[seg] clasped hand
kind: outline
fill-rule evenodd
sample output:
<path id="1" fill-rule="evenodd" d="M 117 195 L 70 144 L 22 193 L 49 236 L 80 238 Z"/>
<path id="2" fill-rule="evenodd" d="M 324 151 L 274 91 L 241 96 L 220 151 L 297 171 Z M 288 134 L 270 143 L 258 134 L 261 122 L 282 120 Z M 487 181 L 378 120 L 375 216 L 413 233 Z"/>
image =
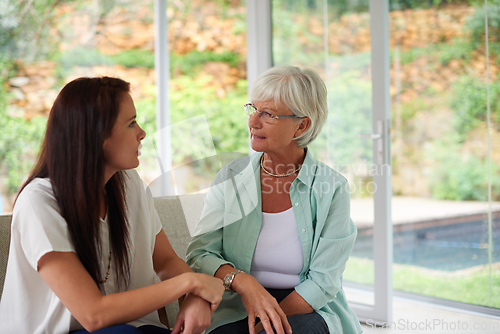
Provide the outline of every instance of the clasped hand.
<path id="1" fill-rule="evenodd" d="M 198 334 L 203 332 L 210 324 L 212 314 L 217 308 L 221 300 L 224 289 L 221 280 L 205 274 L 188 273 L 184 274 L 187 280 L 193 279 L 194 290 L 185 297 L 182 303 L 174 326 L 172 330 L 172 334 Z"/>
<path id="2" fill-rule="evenodd" d="M 248 315 L 248 325 L 250 334 L 256 334 L 263 330 L 268 334 L 289 334 L 293 332 L 285 314 L 274 297 L 252 276 L 244 273 L 241 273 L 237 275 L 232 287 L 241 297 Z M 260 322 L 256 324 L 256 318 L 260 318 Z"/>

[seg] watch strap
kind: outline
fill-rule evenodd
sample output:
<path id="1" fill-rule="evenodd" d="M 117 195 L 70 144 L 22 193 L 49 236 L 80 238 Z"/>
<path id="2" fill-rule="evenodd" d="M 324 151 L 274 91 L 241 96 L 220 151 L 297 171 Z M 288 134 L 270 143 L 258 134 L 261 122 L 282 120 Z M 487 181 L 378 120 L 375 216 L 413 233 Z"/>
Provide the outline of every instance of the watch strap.
<path id="1" fill-rule="evenodd" d="M 226 274 L 226 275 L 223 280 L 223 284 L 225 289 L 225 291 L 232 291 L 231 286 L 233 282 L 236 275 L 237 274 L 242 272 L 244 272 L 240 270 L 236 270 Z"/>

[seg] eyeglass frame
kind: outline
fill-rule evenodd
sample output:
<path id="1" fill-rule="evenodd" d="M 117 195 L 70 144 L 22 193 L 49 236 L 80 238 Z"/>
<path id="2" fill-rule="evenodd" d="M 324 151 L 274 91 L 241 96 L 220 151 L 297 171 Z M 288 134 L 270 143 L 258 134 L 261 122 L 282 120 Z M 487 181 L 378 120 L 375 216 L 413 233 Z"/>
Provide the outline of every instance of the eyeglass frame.
<path id="1" fill-rule="evenodd" d="M 272 114 L 272 113 L 265 111 L 260 111 L 253 105 L 254 104 L 250 102 L 246 104 L 245 103 L 244 108 L 245 112 L 249 117 L 255 113 L 256 111 L 259 115 L 259 118 L 261 118 L 263 113 L 264 113 L 268 114 L 271 118 L 272 120 L 276 119 L 295 118 L 303 119 L 307 117 L 302 117 L 294 115 L 277 116 Z M 247 111 L 247 107 L 249 106 L 251 107 L 255 110 L 251 113 L 248 113 Z"/>

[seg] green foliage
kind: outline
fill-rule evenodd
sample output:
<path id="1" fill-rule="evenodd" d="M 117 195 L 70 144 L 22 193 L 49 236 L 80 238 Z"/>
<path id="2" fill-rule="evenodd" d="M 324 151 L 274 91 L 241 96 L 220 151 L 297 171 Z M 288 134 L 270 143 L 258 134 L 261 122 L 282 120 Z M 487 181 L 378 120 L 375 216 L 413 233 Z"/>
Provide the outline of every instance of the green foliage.
<path id="1" fill-rule="evenodd" d="M 389 7 L 390 11 L 398 10 L 419 9 L 423 9 L 450 4 L 465 4 L 473 2 L 474 3 L 480 0 L 398 0 L 389 0 Z M 368 12 L 369 10 L 369 0 L 328 0 L 327 2 L 329 11 L 339 16 L 351 13 Z M 296 0 L 294 1 L 275 1 L 279 3 L 284 2 L 288 8 L 293 7 L 302 11 L 314 9 L 323 7 L 323 0 Z"/>
<path id="2" fill-rule="evenodd" d="M 327 3 L 329 11 L 337 16 L 345 15 L 351 13 L 369 12 L 369 0 L 328 0 Z M 418 9 L 428 8 L 444 4 L 459 4 L 469 2 L 465 0 L 428 0 L 424 1 L 420 0 L 392 0 L 388 2 L 391 11 L 395 10 Z M 323 8 L 324 4 L 324 0 L 302 0 L 288 1 L 282 0 L 280 1 L 272 1 L 288 10 L 293 10 L 299 12 L 314 10 Z"/>
<path id="3" fill-rule="evenodd" d="M 399 56 L 399 60 L 402 65 L 410 64 L 411 63 L 420 57 L 429 55 L 431 53 L 429 49 L 430 45 L 429 47 L 415 48 L 413 48 L 409 50 L 404 52 L 400 52 Z M 395 53 L 393 47 L 390 51 L 391 64 L 392 62 L 393 64 L 395 57 Z"/>
<path id="4" fill-rule="evenodd" d="M 489 55 L 495 57 L 496 57 L 496 63 L 500 65 L 500 42 L 493 42 L 489 43 Z"/>
<path id="5" fill-rule="evenodd" d="M 461 39 L 456 39 L 451 43 L 445 43 L 431 44 L 425 47 L 419 48 L 413 48 L 407 51 L 400 53 L 400 63 L 403 65 L 409 64 L 421 57 L 433 58 L 440 62 L 441 64 L 446 66 L 450 61 L 454 59 L 467 62 L 471 59 L 473 48 L 469 41 Z M 394 61 L 394 50 L 391 48 L 391 62 Z"/>
<path id="6" fill-rule="evenodd" d="M 465 28 L 470 32 L 471 38 L 471 42 L 475 48 L 485 43 L 485 19 L 484 2 L 481 1 L 476 4 L 476 10 L 467 21 Z M 500 42 L 500 0 L 489 0 L 487 7 L 488 28 L 489 42 Z"/>
<path id="7" fill-rule="evenodd" d="M 148 50 L 131 49 L 122 52 L 116 55 L 110 57 L 115 64 L 119 64 L 128 68 L 144 67 L 146 68 L 153 69 L 155 64 L 155 58 L 154 53 Z"/>
<path id="8" fill-rule="evenodd" d="M 0 53 L 0 84 L 3 85 L 6 80 L 10 78 L 15 76 L 17 72 L 17 65 L 14 59 L 9 59 L 7 55 L 2 53 Z M 6 97 L 5 93 L 2 93 L 0 97 L 0 104 L 0 108 L 2 108 L 2 104 L 4 100 L 6 104 Z M 0 88 L 0 90 L 2 89 L 4 88 Z"/>
<path id="9" fill-rule="evenodd" d="M 219 154 L 219 161 L 238 153 L 248 153 L 248 143 L 247 118 L 243 111 L 243 104 L 247 102 L 247 81 L 240 81 L 235 89 L 230 91 L 223 97 L 218 97 L 214 88 L 209 86 L 212 79 L 209 75 L 196 80 L 185 75 L 172 79 L 170 95 L 170 114 L 172 146 L 172 160 L 174 165 L 180 165 L 188 163 L 193 167 L 198 175 L 209 175 L 210 180 L 221 167 L 221 164 L 214 164 L 214 159 L 205 159 L 215 154 Z M 135 100 L 139 123 L 146 132 L 149 139 L 155 138 L 157 133 L 155 98 Z M 144 151 L 154 147 L 144 146 L 142 152 L 141 167 L 148 171 L 148 164 L 156 167 L 157 161 L 146 161 L 147 157 L 156 157 L 156 152 Z"/>
<path id="10" fill-rule="evenodd" d="M 134 100 L 135 105 L 137 113 L 137 121 L 141 127 L 146 133 L 148 137 L 153 134 L 156 130 L 156 106 L 154 98 L 144 98 L 142 99 Z"/>
<path id="11" fill-rule="evenodd" d="M 230 10 L 232 9 L 244 7 L 245 5 L 244 1 L 240 0 L 213 0 L 214 3 L 217 7 L 220 12 L 218 14 L 221 18 L 225 19 L 226 18 L 233 17 L 236 15 Z M 242 17 L 243 22 L 244 21 L 244 17 Z M 195 8 L 191 8 L 192 11 Z"/>
<path id="12" fill-rule="evenodd" d="M 312 146 L 313 150 L 327 150 L 329 156 L 328 160 L 333 161 L 338 165 L 356 164 L 365 161 L 371 161 L 372 151 L 372 140 L 361 135 L 364 134 L 372 134 L 371 109 L 371 83 L 368 78 L 364 76 L 363 67 L 370 61 L 369 54 L 359 54 L 356 56 L 338 57 L 335 62 L 339 64 L 339 74 L 326 82 L 329 94 L 328 101 L 330 112 L 324 128 Z"/>
<path id="13" fill-rule="evenodd" d="M 390 0 L 390 10 L 397 10 L 420 9 L 426 9 L 446 5 L 451 5 L 468 4 L 472 2 L 478 1 L 480 0 L 424 0 L 426 1 L 418 0 Z"/>
<path id="14" fill-rule="evenodd" d="M 96 49 L 91 49 L 83 47 L 76 47 L 69 50 L 63 52 L 59 52 L 52 57 L 54 61 L 59 63 L 62 68 L 70 70 L 75 66 L 89 67 L 99 65 L 112 65 L 113 61 L 110 57 L 102 54 Z"/>
<path id="15" fill-rule="evenodd" d="M 401 109 L 399 117 L 401 117 L 403 124 L 407 124 L 409 122 L 421 111 L 428 107 L 426 101 L 419 99 L 413 99 L 401 105 Z M 394 123 L 396 117 L 395 112 L 396 112 L 395 108 L 398 104 L 394 104 L 392 110 L 392 119 Z"/>
<path id="16" fill-rule="evenodd" d="M 467 274 L 450 274 L 427 270 L 413 266 L 397 264 L 393 264 L 393 282 L 395 290 L 418 294 L 422 294 L 427 296 L 471 304 L 491 307 L 496 308 L 500 308 L 500 299 L 492 297 L 500 295 L 500 270 L 494 269 L 490 275 L 488 265 L 479 270 L 472 270 Z M 344 274 L 344 281 L 350 281 L 362 284 L 373 285 L 374 281 L 374 265 L 372 260 L 350 256 Z M 490 296 L 490 278 L 492 289 Z"/>
<path id="17" fill-rule="evenodd" d="M 115 55 L 109 56 L 102 54 L 96 49 L 81 48 L 76 48 L 60 53 L 53 57 L 53 60 L 61 64 L 61 67 L 66 70 L 70 70 L 75 66 L 83 66 L 87 67 L 99 65 L 105 65 L 110 66 L 114 64 L 118 64 L 128 68 L 137 68 L 139 67 L 153 69 L 155 65 L 155 57 L 154 53 L 148 50 L 134 49 L 126 50 Z M 172 73 L 177 74 L 187 74 L 192 75 L 198 71 L 202 65 L 208 62 L 223 62 L 232 67 L 237 67 L 241 62 L 241 56 L 233 52 L 225 52 L 221 53 L 193 51 L 184 55 L 179 55 L 171 54 L 170 65 Z"/>
<path id="18" fill-rule="evenodd" d="M 453 86 L 454 93 L 450 104 L 455 113 L 454 124 L 456 132 L 464 136 L 482 123 L 486 121 L 487 111 L 487 89 L 486 84 L 475 78 L 463 76 Z M 496 129 L 500 129 L 500 81 L 490 82 L 490 112 L 492 117 L 491 121 L 495 122 Z"/>
<path id="19" fill-rule="evenodd" d="M 310 12 L 312 16 L 322 13 L 318 10 L 313 12 L 308 1 L 298 1 L 292 3 L 288 1 L 272 1 L 273 10 L 273 25 L 281 28 L 273 30 L 272 52 L 274 65 L 290 64 L 312 68 L 321 68 L 324 64 L 324 54 L 322 37 L 317 36 L 311 33 L 306 25 L 297 21 L 297 13 L 301 13 Z M 301 39 L 296 37 L 301 35 Z M 303 40 L 307 40 L 306 44 Z M 310 46 L 315 45 L 315 47 Z"/>
<path id="20" fill-rule="evenodd" d="M 2 157 L 0 161 L 0 170 L 5 176 L 6 183 L 2 185 L 8 194 L 15 194 L 23 181 L 31 169 L 39 150 L 40 145 L 44 134 L 46 123 L 46 118 L 40 117 L 36 117 L 28 121 L 21 117 L 12 117 L 7 114 L 7 94 L 3 84 L 0 79 L 0 119 L 2 119 L 2 125 L 0 128 L 0 157 Z"/>
<path id="21" fill-rule="evenodd" d="M 488 162 L 485 160 L 481 160 L 473 156 L 464 159 L 456 156 L 456 160 L 442 161 L 435 172 L 435 174 L 431 179 L 431 184 L 432 194 L 434 198 L 438 199 L 470 201 L 488 201 L 488 168 Z M 493 176 L 492 185 L 497 195 L 500 194 L 500 182 L 498 182 L 498 166 L 493 164 Z M 453 159 L 453 154 L 451 154 L 450 158 Z"/>
<path id="22" fill-rule="evenodd" d="M 237 67 L 241 62 L 241 57 L 239 54 L 232 52 L 221 52 L 223 53 L 193 51 L 183 55 L 171 54 L 170 63 L 171 72 L 176 76 L 179 75 L 192 75 L 197 72 L 204 63 L 211 62 L 223 62 L 232 67 Z"/>
<path id="23" fill-rule="evenodd" d="M 141 150 L 140 165 L 140 170 L 147 172 L 153 172 L 158 163 L 156 148 L 152 145 L 148 145 L 149 141 L 154 137 L 156 130 L 156 106 L 154 97 L 150 98 L 135 99 L 134 102 L 137 113 L 137 122 L 146 133 L 146 137 Z M 150 88 L 154 90 L 154 87 Z M 154 94 L 149 95 L 154 96 Z"/>
<path id="24" fill-rule="evenodd" d="M 446 136 L 436 147 L 434 152 L 430 153 L 436 163 L 430 178 L 430 186 L 433 197 L 437 199 L 464 201 L 484 201 L 488 200 L 488 184 L 489 180 L 488 171 L 488 161 L 485 159 L 481 159 L 471 154 L 460 154 L 461 145 L 458 136 Z M 500 167 L 491 161 L 491 171 L 492 193 L 494 201 L 500 199 Z"/>
<path id="25" fill-rule="evenodd" d="M 16 73 L 16 64 L 12 59 L 8 59 L 6 54 L 0 54 L 0 117 L 2 126 L 0 128 L 0 174 L 5 181 L 0 187 L 4 192 L 10 195 L 17 193 L 18 188 L 30 170 L 37 154 L 44 132 L 46 119 L 42 117 L 35 117 L 31 121 L 27 121 L 22 117 L 12 117 L 7 114 L 7 108 L 10 95 L 7 91 L 7 86 L 5 82 Z"/>
<path id="26" fill-rule="evenodd" d="M 492 285 L 493 289 L 490 296 L 489 286 L 490 278 L 488 267 L 486 265 L 481 271 L 472 272 L 467 275 L 458 275 L 435 273 L 422 270 L 418 267 L 414 267 L 401 265 L 394 265 L 393 281 L 394 289 L 418 294 L 422 294 L 433 297 L 465 303 L 500 308 L 500 303 L 498 298 L 490 298 L 500 293 L 500 273 L 497 271 L 492 273 Z"/>
<path id="27" fill-rule="evenodd" d="M 89 67 L 99 65 L 111 66 L 115 64 L 118 64 L 128 68 L 135 68 L 139 67 L 154 68 L 154 53 L 148 50 L 132 49 L 124 51 L 115 55 L 110 56 L 102 54 L 98 49 L 91 49 L 83 47 L 79 47 L 64 52 L 60 52 L 52 58 L 53 60 L 59 63 L 63 69 L 70 71 L 75 66 Z"/>
<path id="28" fill-rule="evenodd" d="M 452 44 L 444 43 L 439 45 L 439 47 L 437 51 L 439 60 L 442 65 L 446 65 L 452 60 L 459 60 L 469 62 L 471 59 L 473 48 L 470 42 L 466 40 L 462 39 L 455 39 Z"/>
<path id="29" fill-rule="evenodd" d="M 37 1 L 4 1 L 0 2 L 0 48 L 5 55 L 11 59 L 20 59 L 28 61 L 32 61 L 51 54 L 57 49 L 54 44 L 50 42 L 51 38 L 50 31 L 51 26 L 50 24 L 55 14 L 55 5 L 60 1 L 54 0 L 41 0 Z"/>
<path id="30" fill-rule="evenodd" d="M 218 98 L 214 88 L 207 84 L 213 79 L 209 75 L 196 81 L 186 76 L 182 76 L 172 80 L 179 89 L 171 93 L 170 99 L 171 109 L 171 123 L 180 123 L 196 116 L 205 116 L 209 126 L 210 134 L 203 133 L 205 129 L 203 123 L 195 123 L 195 128 L 190 128 L 191 122 L 187 122 L 176 127 L 177 134 L 172 134 L 174 155 L 173 160 L 179 163 L 186 159 L 190 160 L 202 155 L 207 148 L 214 147 L 217 152 L 248 152 L 247 118 L 243 111 L 243 104 L 247 102 L 246 81 L 240 81 L 236 89 L 231 91 L 222 98 Z M 211 142 L 201 144 L 201 146 L 191 145 L 185 145 L 189 138 L 197 135 L 207 139 Z"/>
<path id="31" fill-rule="evenodd" d="M 224 153 L 231 154 L 237 152 L 248 152 L 247 118 L 243 111 L 242 105 L 247 102 L 247 81 L 240 81 L 235 89 L 229 92 L 222 98 L 218 98 L 214 88 L 208 87 L 212 78 L 207 76 L 196 81 L 186 75 L 172 80 L 172 85 L 180 88 L 171 93 L 170 99 L 171 111 L 173 162 L 177 164 L 191 162 L 200 174 L 209 172 L 213 173 L 220 169 L 221 165 L 211 165 L 211 161 L 204 161 L 199 157 L 205 157 L 210 147 L 218 154 Z M 6 116 L 6 96 L 3 92 L 0 96 L 0 115 L 5 125 L 0 130 L 0 154 L 3 158 L 0 162 L 0 166 L 6 174 L 6 191 L 10 194 L 14 194 L 31 168 L 39 149 L 46 125 L 46 118 L 38 117 L 28 121 L 23 118 Z M 156 114 L 155 99 L 135 100 L 138 117 L 138 121 L 149 137 L 154 137 L 156 130 Z M 154 156 L 155 152 L 143 152 L 145 156 Z M 196 116 L 204 116 L 201 120 Z"/>

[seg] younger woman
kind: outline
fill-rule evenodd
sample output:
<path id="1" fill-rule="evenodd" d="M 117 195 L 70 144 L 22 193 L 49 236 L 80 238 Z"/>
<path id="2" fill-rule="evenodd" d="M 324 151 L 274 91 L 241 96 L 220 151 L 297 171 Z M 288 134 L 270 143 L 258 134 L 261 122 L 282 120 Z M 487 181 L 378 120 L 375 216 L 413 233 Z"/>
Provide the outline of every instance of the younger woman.
<path id="1" fill-rule="evenodd" d="M 78 78 L 63 87 L 51 110 L 45 137 L 37 163 L 20 191 L 13 210 L 10 250 L 6 277 L 0 308 L 0 333 L 84 333 L 95 331 L 102 333 L 171 333 L 159 320 L 156 310 L 180 298 L 184 298 L 172 333 L 200 333 L 209 325 L 211 314 L 219 304 L 224 290 L 221 280 L 204 274 L 194 274 L 185 262 L 176 255 L 163 231 L 150 194 L 133 168 L 138 167 L 141 143 L 146 134 L 136 122 L 136 112 L 127 82 L 114 78 Z M 154 284 L 155 271 L 162 282 Z"/>

